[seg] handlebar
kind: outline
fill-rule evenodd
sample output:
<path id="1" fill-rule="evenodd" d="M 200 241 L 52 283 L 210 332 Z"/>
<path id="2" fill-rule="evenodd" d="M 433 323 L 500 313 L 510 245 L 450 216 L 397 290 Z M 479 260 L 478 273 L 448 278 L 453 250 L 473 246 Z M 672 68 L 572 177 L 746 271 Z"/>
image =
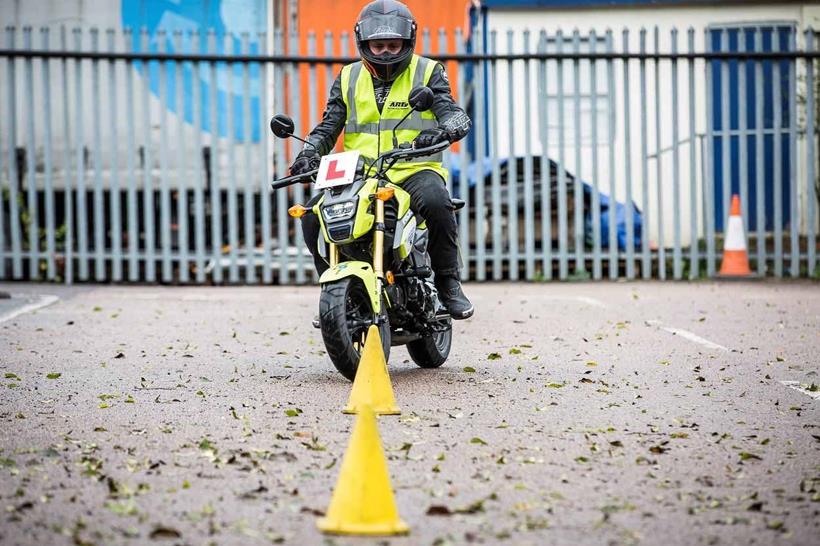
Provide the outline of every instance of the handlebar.
<path id="1" fill-rule="evenodd" d="M 299 182 L 308 182 L 308 179 L 315 177 L 319 169 L 317 169 L 312 171 L 279 179 L 272 183 L 271 188 L 275 190 L 283 188 Z"/>
<path id="2" fill-rule="evenodd" d="M 444 151 L 452 144 L 446 140 L 432 146 L 421 148 L 415 148 L 408 146 L 412 143 L 403 143 L 397 148 L 387 152 L 380 157 L 385 159 L 394 159 L 398 160 L 403 159 L 408 159 L 417 157 L 421 157 Z"/>
<path id="3" fill-rule="evenodd" d="M 446 140 L 434 145 L 423 148 L 413 148 L 411 143 L 403 143 L 397 148 L 384 153 L 378 158 L 374 165 L 380 160 L 383 162 L 391 161 L 390 165 L 402 159 L 410 159 L 434 154 L 445 150 L 452 144 Z M 299 182 L 307 182 L 317 174 L 319 169 L 317 169 L 306 173 L 290 176 L 276 180 L 272 183 L 271 188 L 275 190 L 283 188 Z"/>

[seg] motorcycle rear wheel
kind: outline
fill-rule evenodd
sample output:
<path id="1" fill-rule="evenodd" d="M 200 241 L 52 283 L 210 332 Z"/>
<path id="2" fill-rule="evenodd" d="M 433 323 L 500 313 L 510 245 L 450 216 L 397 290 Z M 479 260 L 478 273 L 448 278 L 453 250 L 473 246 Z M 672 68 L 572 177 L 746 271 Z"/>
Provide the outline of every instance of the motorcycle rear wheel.
<path id="1" fill-rule="evenodd" d="M 450 324 L 450 328 L 443 332 L 421 338 L 407 344 L 407 349 L 412 359 L 419 367 L 426 368 L 436 368 L 441 366 L 448 358 L 452 344 L 452 328 Z"/>
<path id="2" fill-rule="evenodd" d="M 350 381 L 354 380 L 366 337 L 368 326 L 360 324 L 372 320 L 373 312 L 369 297 L 363 283 L 356 277 L 348 277 L 322 286 L 320 298 L 320 328 L 327 353 L 337 370 Z M 385 360 L 389 359 L 391 340 L 389 323 L 386 316 L 379 328 Z"/>

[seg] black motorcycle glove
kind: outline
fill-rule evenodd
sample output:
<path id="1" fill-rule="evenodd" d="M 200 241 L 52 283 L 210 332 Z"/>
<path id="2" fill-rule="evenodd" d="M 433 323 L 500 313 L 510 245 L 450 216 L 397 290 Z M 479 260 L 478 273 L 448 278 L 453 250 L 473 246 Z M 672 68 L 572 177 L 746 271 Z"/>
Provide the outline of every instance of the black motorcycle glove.
<path id="1" fill-rule="evenodd" d="M 298 154 L 296 159 L 290 168 L 290 175 L 293 176 L 303 174 L 314 170 L 318 168 L 320 163 L 320 154 L 311 148 L 307 148 Z"/>
<path id="2" fill-rule="evenodd" d="M 446 130 L 438 128 L 432 129 L 425 129 L 418 135 L 414 141 L 414 148 L 424 148 L 436 145 L 444 141 L 449 141 L 449 136 Z"/>

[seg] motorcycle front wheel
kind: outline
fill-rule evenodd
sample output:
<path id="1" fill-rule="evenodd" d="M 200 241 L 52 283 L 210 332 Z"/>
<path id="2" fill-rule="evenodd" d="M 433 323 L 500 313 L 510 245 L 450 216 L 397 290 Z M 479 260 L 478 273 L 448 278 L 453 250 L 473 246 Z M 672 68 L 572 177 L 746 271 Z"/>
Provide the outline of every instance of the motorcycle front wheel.
<path id="1" fill-rule="evenodd" d="M 357 277 L 348 277 L 323 285 L 321 289 L 319 312 L 320 328 L 327 353 L 337 370 L 350 381 L 354 380 L 370 323 L 372 322 L 373 312 L 369 297 L 363 283 Z M 386 316 L 379 328 L 385 360 L 389 359 L 391 340 L 389 323 Z"/>

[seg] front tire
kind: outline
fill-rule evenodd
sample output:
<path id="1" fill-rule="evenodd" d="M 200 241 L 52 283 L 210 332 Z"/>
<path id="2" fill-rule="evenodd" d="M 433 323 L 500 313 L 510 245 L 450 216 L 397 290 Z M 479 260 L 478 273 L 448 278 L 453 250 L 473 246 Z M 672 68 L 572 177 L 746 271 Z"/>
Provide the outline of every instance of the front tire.
<path id="1" fill-rule="evenodd" d="M 320 328 L 327 353 L 337 370 L 350 381 L 354 380 L 369 326 L 373 315 L 370 299 L 363 283 L 357 277 L 347 277 L 322 286 L 320 298 Z M 389 359 L 391 337 L 389 323 L 385 316 L 379 328 L 385 360 Z"/>
<path id="2" fill-rule="evenodd" d="M 449 328 L 445 331 L 407 343 L 407 349 L 412 359 L 419 367 L 426 368 L 436 368 L 441 366 L 448 358 L 452 344 L 452 325 L 448 324 Z"/>

